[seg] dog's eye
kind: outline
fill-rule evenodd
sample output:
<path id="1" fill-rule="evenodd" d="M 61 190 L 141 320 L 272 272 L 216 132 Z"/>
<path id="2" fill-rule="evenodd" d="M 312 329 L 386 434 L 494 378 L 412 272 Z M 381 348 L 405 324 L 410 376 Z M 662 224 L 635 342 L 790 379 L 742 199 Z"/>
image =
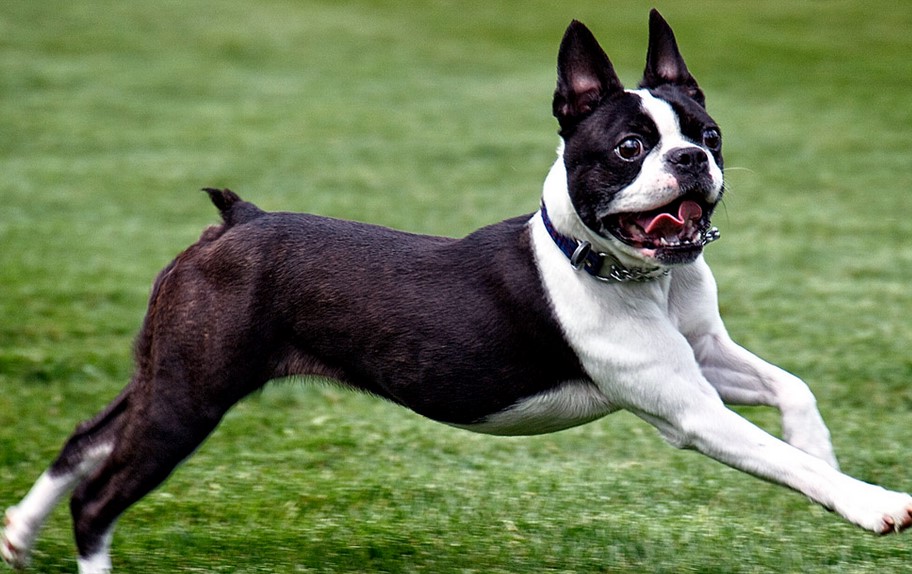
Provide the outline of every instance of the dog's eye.
<path id="1" fill-rule="evenodd" d="M 703 131 L 702 138 L 704 146 L 712 151 L 717 151 L 721 148 L 722 142 L 722 138 L 720 132 L 714 128 L 710 128 Z"/>
<path id="2" fill-rule="evenodd" d="M 630 162 L 636 160 L 643 154 L 645 147 L 642 141 L 636 137 L 628 137 L 618 144 L 614 151 L 622 160 Z"/>

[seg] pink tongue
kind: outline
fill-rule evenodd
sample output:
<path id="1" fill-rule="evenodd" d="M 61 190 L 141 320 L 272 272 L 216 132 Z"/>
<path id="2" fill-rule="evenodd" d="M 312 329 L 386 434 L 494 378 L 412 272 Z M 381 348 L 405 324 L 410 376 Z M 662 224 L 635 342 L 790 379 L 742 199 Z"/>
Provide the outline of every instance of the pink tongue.
<path id="1" fill-rule="evenodd" d="M 669 213 L 661 213 L 650 220 L 642 221 L 641 225 L 648 235 L 655 235 L 663 237 L 675 234 L 681 231 L 687 221 L 698 221 L 703 215 L 701 207 L 695 202 L 687 200 L 681 203 L 679 207 L 677 217 Z"/>

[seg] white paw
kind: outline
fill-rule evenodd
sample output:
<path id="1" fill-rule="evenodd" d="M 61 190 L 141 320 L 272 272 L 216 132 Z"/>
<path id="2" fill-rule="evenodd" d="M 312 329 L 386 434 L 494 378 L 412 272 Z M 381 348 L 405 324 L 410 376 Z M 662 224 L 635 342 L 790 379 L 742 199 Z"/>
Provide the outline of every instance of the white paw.
<path id="1" fill-rule="evenodd" d="M 837 511 L 850 521 L 864 528 L 879 534 L 887 534 L 900 531 L 912 526 L 912 498 L 909 494 L 890 491 L 871 485 L 872 490 L 859 496 L 853 497 L 851 502 L 842 509 L 837 508 Z"/>
<path id="2" fill-rule="evenodd" d="M 17 507 L 11 507 L 6 512 L 4 522 L 4 528 L 0 537 L 0 554 L 5 562 L 14 568 L 19 569 L 25 568 L 28 563 L 28 556 L 37 534 L 33 528 L 28 523 L 17 516 Z"/>
<path id="3" fill-rule="evenodd" d="M 106 549 L 86 557 L 80 556 L 77 560 L 79 574 L 110 574 L 112 571 L 112 565 L 110 557 Z"/>

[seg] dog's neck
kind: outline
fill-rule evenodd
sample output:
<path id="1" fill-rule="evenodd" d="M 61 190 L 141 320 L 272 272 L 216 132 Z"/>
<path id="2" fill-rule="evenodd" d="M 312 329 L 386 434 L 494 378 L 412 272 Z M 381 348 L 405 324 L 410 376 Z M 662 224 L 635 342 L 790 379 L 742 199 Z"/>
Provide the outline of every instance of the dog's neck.
<path id="1" fill-rule="evenodd" d="M 669 268 L 644 264 L 642 260 L 625 253 L 619 249 L 614 239 L 601 236 L 590 229 L 582 222 L 574 209 L 569 195 L 567 175 L 563 157 L 564 143 L 562 139 L 557 151 L 558 156 L 547 176 L 543 185 L 542 205 L 540 214 L 552 238 L 574 267 L 587 272 L 597 278 L 608 282 L 649 281 L 665 276 L 669 273 Z"/>

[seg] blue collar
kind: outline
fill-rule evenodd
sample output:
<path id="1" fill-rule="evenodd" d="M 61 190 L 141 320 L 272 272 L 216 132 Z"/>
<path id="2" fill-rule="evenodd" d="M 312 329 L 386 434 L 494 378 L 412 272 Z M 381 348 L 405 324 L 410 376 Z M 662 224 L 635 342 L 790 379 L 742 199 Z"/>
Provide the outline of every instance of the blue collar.
<path id="1" fill-rule="evenodd" d="M 669 270 L 661 267 L 641 268 L 629 268 L 625 266 L 615 257 L 607 253 L 595 252 L 588 241 L 581 241 L 561 234 L 554 227 L 547 212 L 544 202 L 542 202 L 540 210 L 543 223 L 553 241 L 569 260 L 572 267 L 578 271 L 582 270 L 600 281 L 621 283 L 626 282 L 647 282 L 668 275 Z"/>

